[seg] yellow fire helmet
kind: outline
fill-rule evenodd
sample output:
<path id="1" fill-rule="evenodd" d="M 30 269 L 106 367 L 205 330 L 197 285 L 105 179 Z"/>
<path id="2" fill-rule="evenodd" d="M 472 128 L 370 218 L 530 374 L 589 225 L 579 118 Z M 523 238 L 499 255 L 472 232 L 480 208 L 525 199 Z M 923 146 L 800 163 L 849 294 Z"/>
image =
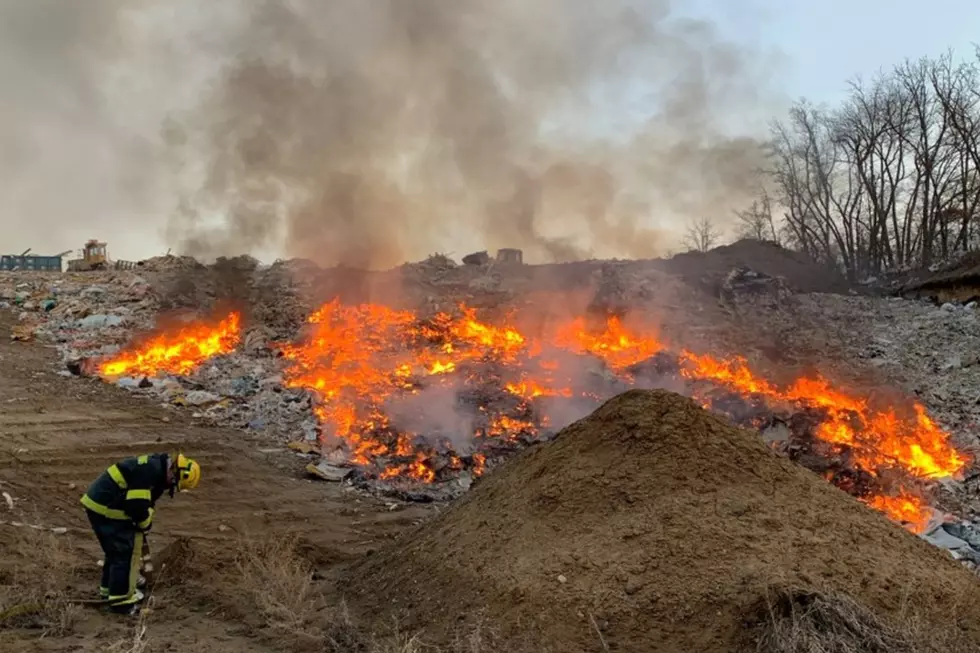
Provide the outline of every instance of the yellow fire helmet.
<path id="1" fill-rule="evenodd" d="M 176 466 L 177 490 L 179 491 L 188 490 L 196 488 L 200 480 L 201 472 L 200 465 L 192 459 L 186 457 L 182 454 L 177 454 Z"/>

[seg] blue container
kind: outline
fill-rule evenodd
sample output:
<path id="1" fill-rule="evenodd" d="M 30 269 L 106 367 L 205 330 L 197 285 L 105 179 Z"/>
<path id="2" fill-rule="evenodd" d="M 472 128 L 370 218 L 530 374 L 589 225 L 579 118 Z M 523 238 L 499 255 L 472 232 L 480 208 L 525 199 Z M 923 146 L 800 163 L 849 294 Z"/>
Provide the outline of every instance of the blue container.
<path id="1" fill-rule="evenodd" d="M 25 256 L 15 255 L 2 255 L 0 258 L 0 270 L 6 271 L 19 270 L 54 272 L 62 272 L 62 257 L 58 256 L 43 256 L 29 255 Z"/>

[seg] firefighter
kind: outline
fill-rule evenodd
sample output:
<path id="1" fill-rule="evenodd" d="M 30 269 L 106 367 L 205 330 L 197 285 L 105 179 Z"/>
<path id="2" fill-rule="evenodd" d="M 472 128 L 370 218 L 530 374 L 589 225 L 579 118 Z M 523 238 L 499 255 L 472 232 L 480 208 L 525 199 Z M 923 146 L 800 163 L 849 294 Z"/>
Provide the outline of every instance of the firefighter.
<path id="1" fill-rule="evenodd" d="M 166 491 L 173 498 L 175 492 L 196 488 L 200 479 L 200 465 L 180 453 L 174 456 L 164 452 L 127 458 L 112 465 L 91 484 L 81 499 L 91 525 L 105 555 L 100 591 L 100 595 L 114 611 L 127 614 L 137 613 L 144 595 L 138 588 L 143 540 L 152 526 L 156 502 Z"/>

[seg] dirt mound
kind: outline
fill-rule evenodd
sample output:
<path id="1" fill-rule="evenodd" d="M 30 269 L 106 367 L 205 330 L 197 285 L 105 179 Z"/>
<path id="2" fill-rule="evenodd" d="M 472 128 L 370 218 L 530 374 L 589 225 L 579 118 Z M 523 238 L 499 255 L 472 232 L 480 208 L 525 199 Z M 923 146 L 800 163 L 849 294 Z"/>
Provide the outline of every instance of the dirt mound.
<path id="1" fill-rule="evenodd" d="M 663 263 L 664 270 L 682 277 L 690 283 L 701 286 L 714 293 L 733 268 L 745 267 L 771 277 L 783 277 L 791 288 L 797 291 L 846 294 L 853 288 L 837 270 L 816 261 L 801 253 L 790 250 L 771 242 L 748 239 L 743 239 L 729 245 L 716 248 L 706 252 L 689 252 L 677 255 Z"/>
<path id="2" fill-rule="evenodd" d="M 347 596 L 365 617 L 404 611 L 408 624 L 450 638 L 464 620 L 481 614 L 504 642 L 554 651 L 642 651 L 724 653 L 756 649 L 746 622 L 758 618 L 758 604 L 777 587 L 794 586 L 848 595 L 882 620 L 907 620 L 906 606 L 914 606 L 925 633 L 938 625 L 958 627 L 970 643 L 980 644 L 980 582 L 946 555 L 903 530 L 809 472 L 771 453 L 755 434 L 734 427 L 698 407 L 693 401 L 668 392 L 633 390 L 612 399 L 588 417 L 564 429 L 553 442 L 527 451 L 480 481 L 472 492 L 436 519 L 347 571 Z"/>

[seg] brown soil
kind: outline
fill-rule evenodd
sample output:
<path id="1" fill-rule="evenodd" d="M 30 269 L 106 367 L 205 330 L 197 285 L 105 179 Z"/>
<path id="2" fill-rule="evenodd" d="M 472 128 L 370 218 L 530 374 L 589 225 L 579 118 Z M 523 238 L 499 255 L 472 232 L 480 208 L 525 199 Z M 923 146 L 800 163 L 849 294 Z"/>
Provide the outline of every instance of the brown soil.
<path id="1" fill-rule="evenodd" d="M 524 644 L 558 652 L 603 651 L 728 653 L 755 649 L 745 622 L 758 615 L 767 593 L 785 585 L 845 593 L 883 619 L 909 622 L 913 615 L 926 633 L 954 627 L 970 646 L 980 646 L 980 582 L 944 554 L 803 469 L 771 453 L 756 435 L 733 427 L 680 396 L 662 391 L 630 391 L 607 402 L 593 415 L 564 429 L 553 443 L 534 448 L 494 471 L 452 508 L 382 552 L 352 566 L 345 577 L 350 600 L 366 618 L 403 611 L 406 625 L 449 638 L 464 625 L 456 617 L 462 613 L 495 625 L 505 651 Z"/>
<path id="2" fill-rule="evenodd" d="M 12 497 L 13 510 L 0 498 L 0 613 L 13 606 L 45 603 L 45 613 L 0 623 L 0 651 L 67 651 L 192 650 L 196 653 L 297 650 L 290 640 L 260 636 L 268 624 L 259 621 L 254 592 L 267 590 L 255 581 L 275 574 L 255 575 L 248 586 L 240 559 L 243 542 L 252 537 L 293 542 L 298 556 L 311 569 L 327 570 L 381 544 L 429 513 L 420 506 L 396 506 L 343 492 L 337 485 L 308 480 L 302 472 L 304 462 L 277 444 L 250 439 L 242 432 L 197 426 L 188 411 L 169 410 L 97 381 L 64 378 L 55 373 L 55 352 L 41 344 L 10 341 L 11 316 L 0 310 L 0 490 Z M 65 599 L 92 596 L 99 583 L 99 548 L 77 500 L 87 485 L 109 464 L 128 455 L 179 448 L 202 462 L 202 485 L 193 492 L 162 500 L 150 540 L 160 577 L 146 625 L 147 649 L 132 648 L 131 641 L 138 623 L 90 608 L 66 608 Z M 316 591 L 317 577 L 294 565 L 291 582 L 281 594 Z"/>

